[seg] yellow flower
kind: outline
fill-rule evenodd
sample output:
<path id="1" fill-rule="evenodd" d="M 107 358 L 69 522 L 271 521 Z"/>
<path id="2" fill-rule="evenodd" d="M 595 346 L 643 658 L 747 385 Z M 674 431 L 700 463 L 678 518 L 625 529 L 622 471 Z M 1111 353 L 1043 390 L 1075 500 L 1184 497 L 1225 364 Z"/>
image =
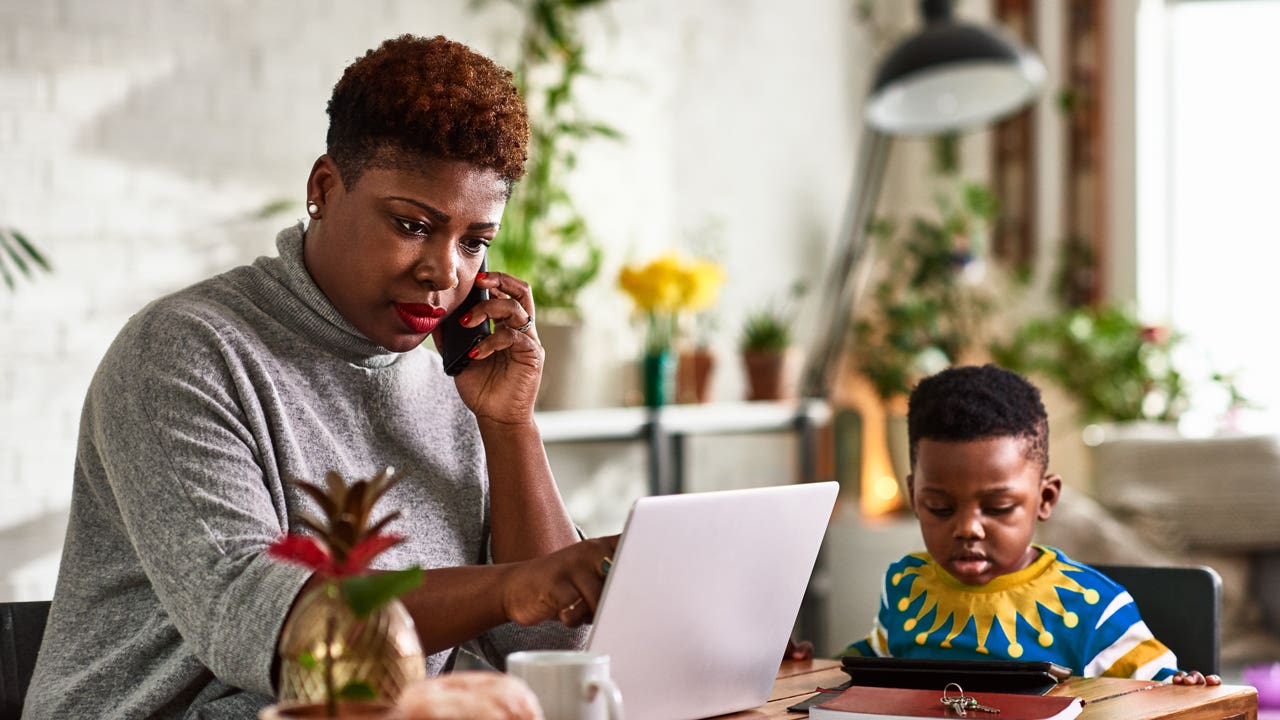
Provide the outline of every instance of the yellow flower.
<path id="1" fill-rule="evenodd" d="M 688 311 L 697 312 L 705 309 L 714 303 L 723 280 L 723 271 L 717 264 L 699 259 L 688 259 L 675 252 L 667 252 L 657 257 L 644 266 L 624 266 L 619 276 L 619 285 L 631 298 L 639 309 L 646 312 L 676 313 Z"/>
<path id="2" fill-rule="evenodd" d="M 717 264 L 704 260 L 695 258 L 683 268 L 683 290 L 682 309 L 692 312 L 699 312 L 711 306 L 716 300 L 724 279 L 723 269 Z"/>
<path id="3" fill-rule="evenodd" d="M 639 310 L 648 316 L 649 336 L 647 343 L 651 349 L 669 348 L 675 331 L 676 317 L 683 313 L 695 313 L 706 309 L 714 303 L 724 279 L 722 268 L 715 263 L 697 258 L 687 258 L 674 251 L 667 251 L 644 265 L 623 266 L 618 278 L 619 286 L 629 295 Z"/>

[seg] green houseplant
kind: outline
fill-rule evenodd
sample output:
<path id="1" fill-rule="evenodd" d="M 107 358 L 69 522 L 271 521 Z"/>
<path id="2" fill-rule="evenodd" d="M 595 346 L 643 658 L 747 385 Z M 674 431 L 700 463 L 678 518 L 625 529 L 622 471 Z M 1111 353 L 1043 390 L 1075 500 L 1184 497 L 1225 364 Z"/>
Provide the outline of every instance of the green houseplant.
<path id="1" fill-rule="evenodd" d="M 786 383 L 791 347 L 793 343 L 792 320 L 794 313 L 794 306 L 804 294 L 807 288 L 803 281 L 798 281 L 790 287 L 787 297 L 781 302 L 765 304 L 746 315 L 740 334 L 739 345 L 748 381 L 747 400 L 776 400 L 785 398 L 788 394 Z"/>
<path id="2" fill-rule="evenodd" d="M 1008 337 L 991 343 L 990 351 L 995 361 L 1019 373 L 1040 375 L 1073 397 L 1082 423 L 1176 422 L 1190 408 L 1193 394 L 1202 401 L 1215 394 L 1227 421 L 1237 411 L 1250 406 L 1230 375 L 1213 370 L 1187 374 L 1182 370 L 1189 349 L 1182 333 L 1143 322 L 1131 307 L 1115 303 L 1089 304 L 1097 274 L 1097 260 L 1090 245 L 1079 237 L 1065 238 L 1053 285 L 1056 307 L 1054 312 L 1027 320 Z"/>
<path id="3" fill-rule="evenodd" d="M 784 350 L 792 345 L 792 335 L 788 320 L 775 310 L 768 308 L 763 308 L 750 313 L 744 321 L 741 342 L 742 352 L 774 352 Z"/>
<path id="4" fill-rule="evenodd" d="M 531 285 L 539 314 L 579 314 L 578 293 L 599 275 L 603 253 L 566 188 L 566 179 L 577 165 L 577 152 L 582 143 L 595 138 L 621 139 L 621 135 L 615 128 L 585 116 L 575 93 L 578 82 L 592 74 L 585 62 L 585 45 L 578 27 L 579 13 L 604 5 L 608 0 L 503 0 L 520 12 L 523 22 L 513 71 L 515 84 L 528 105 L 530 118 L 530 145 L 525 177 L 515 187 L 503 217 L 501 240 L 490 248 L 491 266 L 527 280 Z M 477 0 L 476 6 L 488 5 L 495 0 Z"/>
<path id="5" fill-rule="evenodd" d="M 854 365 L 872 388 L 883 410 L 883 429 L 891 465 L 906 498 L 905 477 L 910 472 L 905 400 L 918 380 L 961 362 L 977 361 L 976 350 L 982 347 L 1003 277 L 984 261 L 989 230 L 998 212 L 998 200 L 986 184 L 959 179 L 954 138 L 946 137 L 934 141 L 934 179 L 938 186 L 933 213 L 917 215 L 903 225 L 886 218 L 877 218 L 869 230 L 881 254 L 881 274 L 877 277 L 852 324 Z"/>
<path id="6" fill-rule="evenodd" d="M 978 182 L 961 183 L 953 194 L 938 193 L 936 217 L 917 216 L 902 230 L 891 220 L 877 219 L 870 231 L 884 254 L 885 272 L 871 290 L 869 300 L 853 325 L 858 369 L 868 378 L 881 400 L 889 403 L 907 395 L 920 378 L 958 362 L 978 346 L 995 304 L 994 290 L 979 261 L 989 227 L 998 210 L 998 203 L 989 187 Z"/>
<path id="7" fill-rule="evenodd" d="M 1069 393 L 1076 401 L 1084 423 L 1145 421 L 1174 422 L 1188 409 L 1193 382 L 1179 367 L 1176 356 L 1185 339 L 1180 333 L 1142 323 L 1132 310 L 1116 304 L 1067 308 L 1053 315 L 1027 321 L 1007 341 L 992 343 L 992 354 L 997 362 L 1018 372 L 1042 375 Z M 1230 376 L 1213 371 L 1206 380 L 1222 389 L 1228 411 L 1248 405 Z"/>

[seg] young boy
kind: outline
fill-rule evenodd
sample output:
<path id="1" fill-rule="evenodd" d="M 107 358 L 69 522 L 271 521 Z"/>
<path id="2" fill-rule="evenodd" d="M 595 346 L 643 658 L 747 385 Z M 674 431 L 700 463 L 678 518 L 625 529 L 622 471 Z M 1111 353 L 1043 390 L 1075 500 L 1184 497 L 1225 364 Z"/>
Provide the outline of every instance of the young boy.
<path id="1" fill-rule="evenodd" d="M 1047 660 L 1071 668 L 1075 675 L 1167 680 L 1180 684 L 1220 684 L 1217 676 L 1177 670 L 1175 656 L 1150 633 L 1125 589 L 1094 569 L 1071 560 L 1058 549 L 1031 543 L 1037 522 L 1048 519 L 1063 487 L 1060 476 L 1048 473 L 1048 420 L 1038 390 L 1021 376 L 993 365 L 952 368 L 920 381 L 910 397 L 908 419 L 911 469 L 906 483 L 927 552 L 910 554 L 890 566 L 884 580 L 879 613 L 870 636 L 847 647 L 845 655 L 972 659 Z"/>

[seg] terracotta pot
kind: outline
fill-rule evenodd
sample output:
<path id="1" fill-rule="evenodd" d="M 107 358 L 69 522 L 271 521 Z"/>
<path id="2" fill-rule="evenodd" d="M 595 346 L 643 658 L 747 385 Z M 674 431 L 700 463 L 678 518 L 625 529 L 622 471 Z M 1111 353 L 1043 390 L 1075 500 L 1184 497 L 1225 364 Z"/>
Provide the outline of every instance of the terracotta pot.
<path id="1" fill-rule="evenodd" d="M 336 715 L 329 715 L 324 703 L 301 702 L 282 703 L 270 706 L 260 711 L 259 720 L 287 720 L 291 718 L 340 718 L 344 720 L 382 720 L 393 717 L 393 708 L 391 704 L 372 701 L 343 701 L 338 704 L 338 711 Z"/>
<path id="2" fill-rule="evenodd" d="M 788 355 L 786 351 L 759 350 L 742 352 L 748 383 L 747 400 L 781 400 L 789 395 L 786 385 L 786 375 L 788 363 Z"/>
<path id="3" fill-rule="evenodd" d="M 677 367 L 676 394 L 678 403 L 708 403 L 711 398 L 711 381 L 715 364 L 715 355 L 707 348 L 698 348 L 690 351 L 682 351 L 679 356 Z"/>
<path id="4" fill-rule="evenodd" d="M 371 700 L 393 703 L 406 686 L 425 677 L 425 659 L 412 618 L 399 600 L 393 600 L 362 618 L 355 615 L 334 584 L 327 583 L 304 595 L 291 614 L 281 633 L 279 698 L 282 702 L 323 703 L 327 695 L 326 686 L 338 690 L 357 684 L 365 686 Z"/>

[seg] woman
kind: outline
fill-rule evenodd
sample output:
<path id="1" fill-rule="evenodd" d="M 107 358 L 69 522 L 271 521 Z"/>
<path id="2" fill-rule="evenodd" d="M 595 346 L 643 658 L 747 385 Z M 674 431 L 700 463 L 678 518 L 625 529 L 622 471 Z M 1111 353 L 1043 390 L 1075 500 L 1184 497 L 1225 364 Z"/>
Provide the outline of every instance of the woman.
<path id="1" fill-rule="evenodd" d="M 110 348 L 91 384 L 82 417 L 70 520 L 57 589 L 24 717 L 252 717 L 272 696 L 276 640 L 294 602 L 310 581 L 306 570 L 266 558 L 265 550 L 309 505 L 288 479 L 320 479 L 329 471 L 363 478 L 390 464 L 408 475 L 379 505 L 404 513 L 391 528 L 409 539 L 379 559 L 384 567 L 428 567 L 422 588 L 403 598 L 417 624 L 432 675 L 447 668 L 453 648 L 464 644 L 496 663 L 517 647 L 574 647 L 593 614 L 602 584 L 601 560 L 612 552 L 616 538 L 580 541 L 557 492 L 532 414 L 543 360 L 529 285 L 499 272 L 479 274 L 486 247 L 497 238 L 505 202 L 523 171 L 528 135 L 526 111 L 506 71 L 457 42 L 404 36 L 384 43 L 348 67 L 330 98 L 327 152 L 314 163 L 305 188 L 309 222 L 280 232 L 277 257 L 263 258 L 150 304 L 131 319 Z M 453 380 L 444 375 L 438 355 L 422 347 L 475 285 L 492 295 L 460 319 L 465 327 L 492 320 L 496 331 L 473 350 L 471 364 Z"/>

